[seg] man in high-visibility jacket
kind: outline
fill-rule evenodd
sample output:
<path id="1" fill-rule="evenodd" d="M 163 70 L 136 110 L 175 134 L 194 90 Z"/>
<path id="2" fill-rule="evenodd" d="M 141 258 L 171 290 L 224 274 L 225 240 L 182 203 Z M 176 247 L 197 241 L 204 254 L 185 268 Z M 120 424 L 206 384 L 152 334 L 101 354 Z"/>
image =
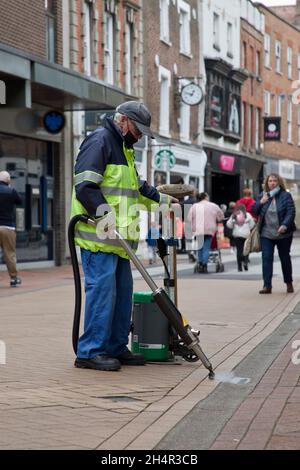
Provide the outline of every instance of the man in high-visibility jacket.
<path id="1" fill-rule="evenodd" d="M 81 256 L 85 279 L 85 291 L 86 297 L 85 310 L 84 333 L 79 339 L 75 366 L 101 370 L 119 370 L 122 364 L 129 365 L 145 365 L 144 355 L 131 353 L 127 347 L 131 319 L 133 284 L 129 257 L 114 236 L 112 228 L 116 228 L 127 241 L 134 250 L 138 247 L 138 223 L 139 215 L 136 205 L 141 204 L 148 210 L 157 208 L 160 204 L 172 202 L 169 197 L 161 194 L 154 188 L 139 178 L 135 166 L 133 145 L 144 135 L 154 138 L 150 129 L 151 115 L 144 104 L 134 101 L 129 101 L 117 107 L 115 115 L 106 119 L 104 126 L 91 133 L 82 143 L 75 165 L 74 187 L 72 202 L 72 216 L 79 214 L 88 214 L 98 222 L 96 228 L 81 222 L 76 225 L 75 234 L 75 242 L 81 249 Z"/>

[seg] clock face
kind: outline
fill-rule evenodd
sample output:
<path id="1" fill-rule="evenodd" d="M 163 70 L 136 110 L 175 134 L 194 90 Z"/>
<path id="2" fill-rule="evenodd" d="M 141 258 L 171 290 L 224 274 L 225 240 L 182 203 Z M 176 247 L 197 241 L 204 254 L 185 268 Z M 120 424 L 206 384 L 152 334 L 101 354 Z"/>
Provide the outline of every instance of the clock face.
<path id="1" fill-rule="evenodd" d="M 195 105 L 199 104 L 202 100 L 203 96 L 203 92 L 201 88 L 196 84 L 194 83 L 190 83 L 182 88 L 181 95 L 182 100 L 185 104 L 190 105 Z"/>

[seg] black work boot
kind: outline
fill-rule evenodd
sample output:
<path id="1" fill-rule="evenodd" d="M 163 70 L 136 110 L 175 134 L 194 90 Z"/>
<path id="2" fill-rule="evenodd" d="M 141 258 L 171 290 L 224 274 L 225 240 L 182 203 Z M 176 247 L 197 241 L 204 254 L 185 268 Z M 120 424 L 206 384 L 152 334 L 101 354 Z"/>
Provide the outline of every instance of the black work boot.
<path id="1" fill-rule="evenodd" d="M 145 365 L 146 361 L 143 355 L 144 354 L 136 353 L 132 353 L 132 352 L 128 350 L 123 353 L 117 356 L 116 359 L 123 365 L 132 365 L 136 366 L 141 365 Z"/>
<path id="2" fill-rule="evenodd" d="M 208 273 L 207 264 L 203 264 L 203 271 L 202 272 L 207 274 Z"/>
<path id="3" fill-rule="evenodd" d="M 80 358 L 77 357 L 74 364 L 76 368 L 84 368 L 105 371 L 116 371 L 120 369 L 121 365 L 118 359 L 109 357 L 107 356 L 101 356 L 99 355 L 94 358 L 90 359 Z"/>

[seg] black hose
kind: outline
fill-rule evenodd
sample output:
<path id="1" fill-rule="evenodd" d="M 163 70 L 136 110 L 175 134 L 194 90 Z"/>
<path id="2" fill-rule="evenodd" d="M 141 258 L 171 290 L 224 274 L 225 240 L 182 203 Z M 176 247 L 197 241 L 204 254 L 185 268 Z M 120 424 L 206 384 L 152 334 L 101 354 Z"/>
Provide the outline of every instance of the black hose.
<path id="1" fill-rule="evenodd" d="M 69 224 L 68 231 L 68 240 L 70 252 L 73 271 L 75 287 L 75 304 L 73 324 L 72 335 L 72 339 L 73 349 L 76 355 L 77 353 L 77 349 L 79 334 L 81 311 L 82 296 L 81 289 L 81 280 L 79 267 L 75 244 L 75 228 L 76 224 L 80 221 L 87 223 L 88 219 L 88 216 L 82 215 L 77 215 L 72 218 Z"/>

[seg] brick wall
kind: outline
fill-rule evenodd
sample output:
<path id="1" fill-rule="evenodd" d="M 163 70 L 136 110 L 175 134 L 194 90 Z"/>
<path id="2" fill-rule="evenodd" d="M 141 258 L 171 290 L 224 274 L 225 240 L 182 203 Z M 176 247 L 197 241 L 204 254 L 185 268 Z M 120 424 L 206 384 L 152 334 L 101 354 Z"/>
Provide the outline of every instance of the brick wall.
<path id="1" fill-rule="evenodd" d="M 243 150 L 250 153 L 254 153 L 260 150 L 260 143 L 262 140 L 263 125 L 262 127 L 263 103 L 263 85 L 261 82 L 263 71 L 263 56 L 264 52 L 263 39 L 263 35 L 253 27 L 246 21 L 242 18 L 241 23 L 241 66 L 247 70 L 249 74 L 249 78 L 244 83 L 242 87 L 242 99 L 243 105 L 242 109 L 244 126 L 243 127 L 243 138 L 241 143 Z M 260 137 L 259 142 L 259 147 L 255 149 L 256 119 L 256 110 L 260 111 L 259 133 Z M 259 71 L 256 70 L 256 53 L 259 52 Z M 253 113 L 251 125 L 251 132 L 249 132 L 250 128 L 250 105 L 253 109 Z"/>
<path id="2" fill-rule="evenodd" d="M 134 16 L 133 30 L 134 38 L 133 61 L 134 65 L 133 76 L 133 94 L 140 97 L 142 93 L 142 79 L 141 66 L 143 58 L 141 47 L 142 42 L 141 13 L 141 0 L 132 0 L 129 2 L 121 0 L 116 3 L 115 16 L 115 85 L 121 89 L 125 89 L 125 32 L 126 10 L 132 7 Z M 92 76 L 104 81 L 105 35 L 105 2 L 102 0 L 97 0 L 93 3 L 92 18 L 92 31 L 93 45 Z M 84 72 L 84 58 L 83 45 L 84 41 L 83 30 L 83 0 L 70 0 L 70 23 L 71 67 L 75 70 L 82 73 Z"/>
<path id="3" fill-rule="evenodd" d="M 282 116 L 281 142 L 265 142 L 264 153 L 269 156 L 273 156 L 281 158 L 287 158 L 300 161 L 300 148 L 298 144 L 298 115 L 297 117 L 298 107 L 293 103 L 292 134 L 292 143 L 287 142 L 288 133 L 287 118 L 288 96 L 293 94 L 294 90 L 292 87 L 293 81 L 298 80 L 297 59 L 300 49 L 300 32 L 294 27 L 281 19 L 266 8 L 260 7 L 261 11 L 265 14 L 266 32 L 271 36 L 271 61 L 270 68 L 263 67 L 264 89 L 271 93 L 271 116 L 275 116 L 276 96 L 283 93 L 284 97 L 281 103 L 282 105 Z M 282 48 L 281 51 L 281 73 L 276 73 L 275 64 L 275 41 L 280 39 Z M 292 79 L 288 79 L 287 64 L 287 46 L 293 47 L 293 62 Z"/>
<path id="4" fill-rule="evenodd" d="M 25 52 L 30 53 L 41 58 L 46 58 L 46 16 L 45 12 L 44 1 L 21 0 L 1 0 L 0 7 L 0 42 L 19 49 Z M 57 19 L 56 23 L 57 41 L 56 59 L 58 63 L 62 64 L 62 8 L 61 1 L 55 2 L 55 8 Z"/>
<path id="5" fill-rule="evenodd" d="M 170 0 L 169 13 L 170 35 L 170 46 L 160 40 L 160 13 L 159 0 L 153 0 L 149 1 L 145 1 L 143 6 L 144 26 L 144 60 L 145 64 L 144 71 L 144 100 L 151 110 L 152 116 L 152 127 L 155 132 L 159 132 L 160 94 L 160 85 L 158 79 L 158 68 L 155 62 L 155 56 L 159 56 L 160 64 L 171 72 L 170 105 L 170 133 L 172 138 L 179 139 L 179 127 L 177 121 L 179 117 L 179 99 L 176 95 L 178 90 L 178 82 L 175 78 L 182 77 L 199 77 L 199 44 L 198 17 L 194 18 L 192 13 L 190 22 L 191 32 L 191 58 L 179 53 L 180 40 L 179 17 L 176 2 L 175 6 Z M 197 132 L 198 127 L 198 106 L 191 107 L 191 136 Z M 197 12 L 197 0 L 192 0 L 188 2 L 191 6 L 191 9 Z M 177 73 L 174 72 L 174 65 L 177 66 Z"/>

